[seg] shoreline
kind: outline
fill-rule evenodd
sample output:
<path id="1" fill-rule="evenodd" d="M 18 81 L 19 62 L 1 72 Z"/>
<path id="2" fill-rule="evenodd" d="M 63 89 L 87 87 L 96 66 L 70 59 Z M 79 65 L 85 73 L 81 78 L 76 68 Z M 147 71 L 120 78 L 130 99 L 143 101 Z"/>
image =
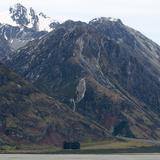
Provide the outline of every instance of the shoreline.
<path id="1" fill-rule="evenodd" d="M 2 150 L 0 151 L 0 155 L 5 154 L 38 154 L 56 155 L 89 155 L 110 155 L 108 154 L 116 155 L 120 154 L 121 155 L 128 155 L 132 154 L 136 155 L 151 154 L 160 154 L 160 146 L 156 146 L 152 147 L 142 147 L 134 148 L 116 149 L 89 149 L 71 150 L 49 150 L 51 151 L 43 150 L 10 150 Z"/>

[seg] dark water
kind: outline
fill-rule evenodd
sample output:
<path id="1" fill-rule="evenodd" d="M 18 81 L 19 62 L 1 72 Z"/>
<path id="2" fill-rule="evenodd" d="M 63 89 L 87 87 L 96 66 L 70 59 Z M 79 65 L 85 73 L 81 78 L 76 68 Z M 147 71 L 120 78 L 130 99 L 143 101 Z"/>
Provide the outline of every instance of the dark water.
<path id="1" fill-rule="evenodd" d="M 150 155 L 151 154 L 145 155 L 31 155 L 33 154 L 27 155 L 23 155 L 13 154 L 15 155 L 9 154 L 5 154 L 7 155 L 1 154 L 0 156 L 0 160 L 160 160 L 160 154 L 156 154 Z"/>

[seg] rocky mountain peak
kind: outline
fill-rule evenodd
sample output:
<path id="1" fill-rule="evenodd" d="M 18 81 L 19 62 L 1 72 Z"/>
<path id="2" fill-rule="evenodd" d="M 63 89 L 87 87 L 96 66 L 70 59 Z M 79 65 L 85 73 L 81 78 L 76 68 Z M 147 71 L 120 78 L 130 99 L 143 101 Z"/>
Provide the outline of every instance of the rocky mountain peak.
<path id="1" fill-rule="evenodd" d="M 121 20 L 116 18 L 110 17 L 98 17 L 100 18 L 95 18 L 89 22 L 89 24 L 93 24 L 97 23 L 102 24 L 106 24 L 110 23 L 115 24 L 121 24 L 122 25 L 123 24 Z"/>
<path id="2" fill-rule="evenodd" d="M 36 31 L 50 31 L 54 29 L 59 23 L 46 15 L 43 12 L 37 13 L 31 6 L 28 10 L 26 7 L 19 3 L 17 3 L 9 8 L 9 11 L 12 21 L 16 23 L 18 26 L 23 27 L 27 27 L 32 29 Z"/>
<path id="3" fill-rule="evenodd" d="M 9 10 L 11 17 L 14 22 L 17 22 L 15 23 L 21 26 L 27 26 L 29 23 L 28 15 L 27 10 L 27 8 L 26 8 L 22 5 L 19 3 L 18 3 L 13 6 L 9 8 Z"/>
<path id="4" fill-rule="evenodd" d="M 30 14 L 29 12 L 30 18 L 30 23 L 31 23 L 34 30 L 39 30 L 39 25 L 38 27 L 39 19 L 39 18 L 36 14 L 35 10 L 32 8 L 30 8 Z"/>

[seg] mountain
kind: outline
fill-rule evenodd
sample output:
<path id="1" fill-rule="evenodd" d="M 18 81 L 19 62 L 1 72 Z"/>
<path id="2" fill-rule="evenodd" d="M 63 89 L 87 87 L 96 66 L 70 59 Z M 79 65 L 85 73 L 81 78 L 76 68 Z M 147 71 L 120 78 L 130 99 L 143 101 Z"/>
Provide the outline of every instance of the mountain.
<path id="1" fill-rule="evenodd" d="M 21 27 L 25 27 L 30 28 L 36 31 L 48 31 L 48 32 L 52 30 L 57 26 L 55 25 L 60 25 L 58 24 L 60 23 L 52 19 L 46 15 L 42 12 L 41 11 L 38 15 L 36 12 L 32 7 L 28 9 L 26 7 L 19 3 L 17 3 L 9 8 L 9 10 L 10 16 L 14 23 L 15 24 Z"/>
<path id="2" fill-rule="evenodd" d="M 160 47 L 139 32 L 123 24 L 122 20 L 102 17 L 93 20 L 88 23 L 80 22 L 81 21 L 76 22 L 69 20 L 58 26 L 51 32 L 39 40 L 29 43 L 24 47 L 18 50 L 11 58 L 7 64 L 23 77 L 28 80 L 40 90 L 48 95 L 56 98 L 62 103 L 64 103 L 76 112 L 82 114 L 83 116 L 95 121 L 100 124 L 109 131 L 113 136 L 122 136 L 139 138 L 156 139 L 160 138 L 160 119 L 159 115 L 160 97 L 160 57 Z"/>
<path id="3" fill-rule="evenodd" d="M 0 146 L 6 145 L 25 144 L 49 144 L 59 146 L 61 146 L 64 140 L 75 140 L 84 141 L 88 139 L 102 139 L 107 137 L 111 137 L 108 132 L 104 128 L 92 121 L 86 118 L 81 115 L 74 112 L 65 105 L 56 100 L 55 99 L 44 94 L 39 91 L 26 81 L 12 71 L 6 68 L 4 65 L 0 64 L 0 138 Z"/>

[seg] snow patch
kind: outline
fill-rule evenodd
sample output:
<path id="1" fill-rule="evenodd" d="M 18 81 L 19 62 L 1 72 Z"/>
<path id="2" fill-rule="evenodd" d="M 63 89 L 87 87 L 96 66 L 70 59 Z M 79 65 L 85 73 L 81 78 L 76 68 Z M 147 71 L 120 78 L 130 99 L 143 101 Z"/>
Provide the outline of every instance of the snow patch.
<path id="1" fill-rule="evenodd" d="M 73 98 L 71 99 L 70 100 L 70 101 L 73 105 L 73 112 L 77 111 L 76 110 L 76 104 L 74 98 Z"/>
<path id="2" fill-rule="evenodd" d="M 84 97 L 86 90 L 86 83 L 85 78 L 82 78 L 79 82 L 79 83 L 76 88 L 76 94 L 77 98 L 76 96 L 76 102 L 79 103 Z"/>
<path id="3" fill-rule="evenodd" d="M 7 38 L 6 33 L 4 33 L 4 36 L 5 40 L 8 40 L 8 36 Z"/>
<path id="4" fill-rule="evenodd" d="M 119 19 L 111 17 L 98 17 L 100 18 L 96 18 L 91 21 L 92 22 L 97 22 L 102 23 L 106 21 L 116 22 L 120 20 Z"/>

